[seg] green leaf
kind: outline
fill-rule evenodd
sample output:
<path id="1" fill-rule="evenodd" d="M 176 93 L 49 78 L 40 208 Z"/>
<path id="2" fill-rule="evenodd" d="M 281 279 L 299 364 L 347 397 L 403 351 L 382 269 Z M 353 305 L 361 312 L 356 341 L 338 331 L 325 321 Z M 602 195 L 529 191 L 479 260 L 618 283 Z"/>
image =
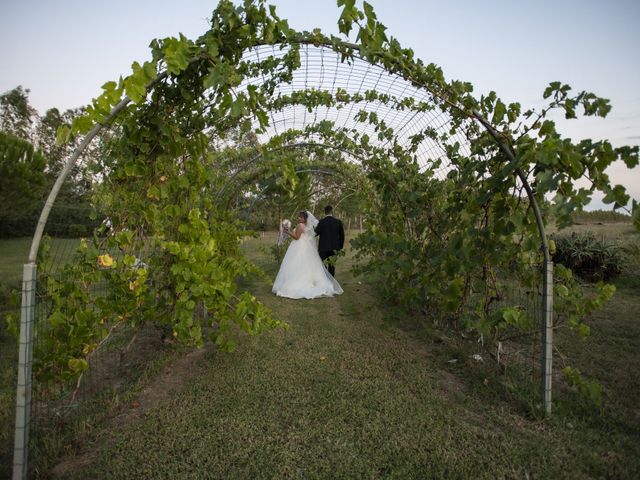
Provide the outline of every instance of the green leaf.
<path id="1" fill-rule="evenodd" d="M 543 94 L 543 98 L 545 99 L 549 97 L 556 91 L 560 88 L 561 82 L 551 82 L 547 88 L 545 90 Z"/>
<path id="2" fill-rule="evenodd" d="M 126 94 L 134 103 L 139 103 L 146 97 L 147 89 L 147 85 L 156 77 L 156 65 L 146 61 L 143 67 L 137 62 L 133 62 L 132 67 L 133 73 L 123 81 Z"/>
<path id="3" fill-rule="evenodd" d="M 498 99 L 496 102 L 494 109 L 494 115 L 493 113 L 492 123 L 495 124 L 502 122 L 506 113 L 506 107 L 502 101 Z"/>
<path id="4" fill-rule="evenodd" d="M 588 337 L 590 335 L 591 331 L 589 326 L 583 323 L 580 323 L 578 327 L 578 332 L 581 337 L 584 338 Z"/>
<path id="5" fill-rule="evenodd" d="M 173 37 L 164 39 L 163 44 L 163 49 L 164 59 L 167 65 L 167 71 L 173 75 L 177 75 L 187 67 L 191 59 L 192 55 L 193 43 L 187 39 L 184 35 L 180 34 L 180 40 Z"/>
<path id="6" fill-rule="evenodd" d="M 267 114 L 264 110 L 260 109 L 259 109 L 255 111 L 256 118 L 257 118 L 261 127 L 264 128 L 268 126 L 269 124 L 269 120 Z"/>
<path id="7" fill-rule="evenodd" d="M 132 243 L 134 232 L 130 230 L 126 230 L 124 231 L 120 231 L 115 234 L 115 239 L 119 247 L 125 247 L 131 245 Z"/>
<path id="8" fill-rule="evenodd" d="M 553 121 L 549 120 L 545 120 L 540 128 L 538 135 L 541 137 L 545 136 L 549 136 L 555 134 L 555 124 Z"/>
<path id="9" fill-rule="evenodd" d="M 635 200 L 633 200 L 632 205 L 632 220 L 633 224 L 636 229 L 636 230 L 640 231 L 640 203 Z"/>
<path id="10" fill-rule="evenodd" d="M 73 359 L 69 359 L 68 364 L 69 369 L 73 372 L 77 374 L 78 374 L 88 369 L 88 363 L 85 359 L 71 358 Z"/>
<path id="11" fill-rule="evenodd" d="M 241 116 L 244 114 L 245 100 L 244 94 L 239 94 L 234 101 L 231 106 L 231 111 L 230 113 L 233 118 L 236 118 Z"/>
<path id="12" fill-rule="evenodd" d="M 64 124 L 63 124 L 58 127 L 57 132 L 57 143 L 60 145 L 64 144 L 68 142 L 71 136 L 71 130 L 68 125 Z"/>
<path id="13" fill-rule="evenodd" d="M 640 147 L 636 146 L 632 147 L 624 146 L 616 149 L 616 153 L 619 155 L 620 159 L 624 161 L 625 165 L 630 169 L 637 167 L 639 164 L 639 151 Z"/>
<path id="14" fill-rule="evenodd" d="M 72 132 L 75 133 L 85 134 L 90 131 L 94 124 L 93 120 L 87 115 L 83 115 L 75 118 L 72 123 Z"/>
<path id="15" fill-rule="evenodd" d="M 159 200 L 161 196 L 161 193 L 159 187 L 155 185 L 153 185 L 148 188 L 147 193 L 147 197 L 151 200 Z"/>
<path id="16" fill-rule="evenodd" d="M 125 266 L 130 267 L 134 265 L 136 261 L 136 257 L 128 254 L 123 257 L 122 262 Z"/>
<path id="17" fill-rule="evenodd" d="M 340 17 L 338 21 L 339 31 L 348 36 L 352 28 L 353 22 L 359 18 L 359 12 L 355 5 L 355 0 L 338 0 L 337 3 L 338 7 L 344 6 Z"/>
<path id="18" fill-rule="evenodd" d="M 606 204 L 614 203 L 615 208 L 619 208 L 626 205 L 629 202 L 630 198 L 626 192 L 626 188 L 620 185 L 616 185 L 612 188 L 608 189 L 608 190 L 602 201 Z"/>
<path id="19" fill-rule="evenodd" d="M 62 313 L 58 311 L 51 314 L 48 319 L 49 324 L 53 329 L 58 328 L 67 324 L 67 318 Z"/>

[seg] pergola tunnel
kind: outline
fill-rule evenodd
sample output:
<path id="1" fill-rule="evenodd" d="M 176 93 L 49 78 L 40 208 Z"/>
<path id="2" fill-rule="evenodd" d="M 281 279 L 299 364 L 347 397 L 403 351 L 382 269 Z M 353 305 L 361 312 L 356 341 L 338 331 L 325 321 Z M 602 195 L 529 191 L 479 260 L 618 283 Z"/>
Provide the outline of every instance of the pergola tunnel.
<path id="1" fill-rule="evenodd" d="M 550 413 L 552 379 L 553 269 L 545 230 L 544 195 L 562 182 L 544 184 L 543 169 L 531 151 L 538 145 L 525 134 L 516 137 L 510 126 L 520 117 L 519 106 L 505 106 L 495 95 L 476 100 L 468 83 L 446 81 L 439 67 L 424 64 L 386 33 L 371 11 L 340 18 L 341 34 L 358 27 L 358 43 L 316 32 L 296 32 L 260 1 L 239 7 L 223 0 L 213 14 L 211 29 L 194 42 L 181 36 L 152 42 L 152 61 L 134 65 L 131 76 L 105 84 L 103 93 L 71 127 L 60 132 L 61 140 L 84 136 L 51 190 L 37 226 L 23 280 L 14 462 L 14 479 L 26 476 L 32 403 L 63 404 L 66 397 L 44 399 L 45 385 L 58 384 L 67 394 L 77 388 L 104 341 L 124 324 L 135 326 L 147 322 L 161 323 L 176 340 L 201 346 L 208 338 L 222 349 L 234 348 L 231 324 L 251 335 L 283 325 L 253 294 L 238 289 L 238 279 L 257 271 L 239 246 L 247 231 L 240 221 L 255 223 L 254 212 L 275 211 L 264 228 L 277 229 L 280 221 L 324 198 L 334 198 L 337 210 L 360 215 L 365 225 L 351 244 L 361 260 L 360 270 L 383 291 L 382 297 L 428 322 L 473 333 L 499 360 L 506 355 L 508 332 L 521 331 L 538 341 L 535 374 L 540 381 L 542 411 Z M 73 263 L 54 270 L 37 262 L 48 216 L 64 180 L 85 148 L 99 139 L 101 157 L 94 170 L 96 212 L 105 221 L 91 239 L 83 240 Z"/>

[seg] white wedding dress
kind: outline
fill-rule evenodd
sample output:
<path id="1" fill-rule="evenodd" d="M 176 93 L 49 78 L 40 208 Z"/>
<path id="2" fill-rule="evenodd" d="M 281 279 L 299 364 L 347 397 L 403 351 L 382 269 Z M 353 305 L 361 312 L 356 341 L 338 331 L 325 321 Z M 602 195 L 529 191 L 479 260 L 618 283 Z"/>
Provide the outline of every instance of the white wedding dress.
<path id="1" fill-rule="evenodd" d="M 342 294 L 343 290 L 339 284 L 325 267 L 318 253 L 316 244 L 314 228 L 319 221 L 308 211 L 308 216 L 304 231 L 298 240 L 292 240 L 282 261 L 280 268 L 273 285 L 272 292 L 278 296 L 296 299 L 311 299 L 321 297 L 325 297 Z"/>

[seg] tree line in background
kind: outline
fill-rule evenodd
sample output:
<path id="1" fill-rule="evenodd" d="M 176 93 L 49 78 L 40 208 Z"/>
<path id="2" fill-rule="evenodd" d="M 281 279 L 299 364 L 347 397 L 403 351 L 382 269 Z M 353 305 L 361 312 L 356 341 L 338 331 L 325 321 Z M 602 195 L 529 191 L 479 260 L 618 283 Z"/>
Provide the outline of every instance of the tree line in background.
<path id="1" fill-rule="evenodd" d="M 75 139 L 62 145 L 57 142 L 57 130 L 62 125 L 70 125 L 74 118 L 82 114 L 83 109 L 70 109 L 63 112 L 56 108 L 50 108 L 42 117 L 29 102 L 29 90 L 19 86 L 0 95 L 0 238 L 32 236 L 44 202 L 67 157 L 75 148 L 79 140 Z M 50 235 L 64 237 L 78 237 L 88 235 L 99 221 L 92 218 L 91 198 L 92 179 L 87 166 L 98 155 L 99 147 L 94 145 L 88 149 L 73 169 L 71 174 L 63 186 L 48 222 L 46 232 Z"/>
<path id="2" fill-rule="evenodd" d="M 44 202 L 66 159 L 76 147 L 78 140 L 72 138 L 70 142 L 60 144 L 57 137 L 59 128 L 65 125 L 70 127 L 74 119 L 83 114 L 84 109 L 69 109 L 64 112 L 52 107 L 42 116 L 29 104 L 29 90 L 19 86 L 0 95 L 0 238 L 30 236 L 33 232 Z M 361 201 L 358 190 L 344 182 L 346 177 L 335 170 L 336 153 L 328 152 L 311 154 L 289 151 L 270 155 L 271 171 L 252 169 L 253 175 L 247 194 L 233 205 L 239 210 L 239 219 L 245 222 L 248 228 L 261 231 L 278 229 L 280 222 L 286 218 L 294 220 L 299 210 L 308 210 L 320 215 L 326 204 L 336 206 L 335 212 L 345 221 L 345 227 L 362 228 Z M 100 163 L 98 159 L 104 142 L 89 147 L 74 167 L 62 189 L 47 223 L 46 233 L 53 236 L 76 238 L 89 235 L 103 218 L 96 219 L 91 202 L 93 184 L 98 178 L 93 166 Z M 260 156 L 260 143 L 253 132 L 243 133 L 236 128 L 228 132 L 222 143 L 219 138 L 210 137 L 210 149 L 227 156 L 230 169 L 236 168 L 251 158 Z M 292 190 L 276 166 L 283 161 L 291 163 L 295 185 Z"/>

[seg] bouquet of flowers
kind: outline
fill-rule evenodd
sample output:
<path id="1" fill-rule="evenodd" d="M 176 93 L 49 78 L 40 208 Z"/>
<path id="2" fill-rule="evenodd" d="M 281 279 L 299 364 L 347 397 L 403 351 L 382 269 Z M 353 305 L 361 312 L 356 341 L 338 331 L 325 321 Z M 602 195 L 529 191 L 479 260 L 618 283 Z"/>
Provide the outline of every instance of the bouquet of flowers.
<path id="1" fill-rule="evenodd" d="M 291 226 L 291 221 L 287 219 L 285 219 L 280 223 L 279 235 L 277 245 L 278 243 L 278 247 L 281 247 L 287 238 L 288 237 L 285 231 L 285 230 L 289 230 Z"/>

